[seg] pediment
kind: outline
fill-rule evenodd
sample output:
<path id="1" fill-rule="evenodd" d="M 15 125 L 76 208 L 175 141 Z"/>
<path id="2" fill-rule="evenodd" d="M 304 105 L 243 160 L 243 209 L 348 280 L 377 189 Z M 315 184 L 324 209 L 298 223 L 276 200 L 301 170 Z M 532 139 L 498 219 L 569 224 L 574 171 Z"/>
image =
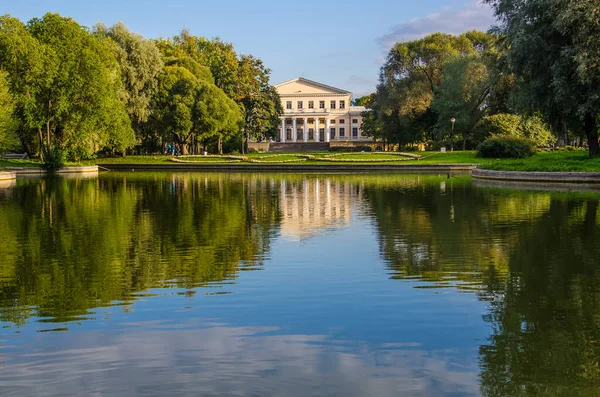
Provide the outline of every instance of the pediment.
<path id="1" fill-rule="evenodd" d="M 347 91 L 330 86 L 303 78 L 297 78 L 277 85 L 275 87 L 280 95 L 306 95 L 317 94 L 321 95 L 325 94 L 338 95 L 350 95 L 351 93 Z"/>

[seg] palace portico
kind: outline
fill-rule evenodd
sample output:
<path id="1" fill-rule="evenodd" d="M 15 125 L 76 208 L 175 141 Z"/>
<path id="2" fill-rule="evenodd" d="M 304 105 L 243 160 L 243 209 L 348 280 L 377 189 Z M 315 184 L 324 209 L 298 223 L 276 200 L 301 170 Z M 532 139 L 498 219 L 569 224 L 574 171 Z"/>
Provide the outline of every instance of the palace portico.
<path id="1" fill-rule="evenodd" d="M 302 78 L 297 78 L 275 86 L 280 96 L 283 108 L 283 114 L 280 118 L 281 124 L 279 138 L 279 142 L 320 142 L 343 141 L 370 141 L 371 138 L 362 136 L 362 113 L 367 110 L 361 106 L 351 106 L 353 93 Z"/>

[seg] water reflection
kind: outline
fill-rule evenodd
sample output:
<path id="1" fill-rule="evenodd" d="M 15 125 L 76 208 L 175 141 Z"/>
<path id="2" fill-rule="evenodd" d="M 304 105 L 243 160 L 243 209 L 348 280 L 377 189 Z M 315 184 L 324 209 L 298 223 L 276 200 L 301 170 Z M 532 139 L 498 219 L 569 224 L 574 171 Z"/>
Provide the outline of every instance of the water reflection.
<path id="1" fill-rule="evenodd" d="M 0 313 L 2 324 L 0 387 L 6 395 L 124 394 L 281 395 L 282 389 L 286 395 L 464 395 L 600 395 L 600 218 L 597 193 L 522 191 L 472 185 L 470 178 L 429 175 L 330 175 L 110 173 L 95 179 L 57 179 L 25 180 L 0 191 Z"/>
<path id="2" fill-rule="evenodd" d="M 283 236 L 295 240 L 300 240 L 318 235 L 331 229 L 350 226 L 352 217 L 352 206 L 359 204 L 362 200 L 361 190 L 351 183 L 324 177 L 316 177 L 297 181 L 289 181 L 282 179 L 276 182 L 280 185 L 280 196 L 282 212 L 281 231 Z"/>
<path id="3" fill-rule="evenodd" d="M 122 396 L 139 395 L 176 395 L 229 396 L 233 395 L 262 396 L 376 396 L 389 397 L 401 395 L 432 396 L 447 394 L 477 395 L 477 377 L 476 366 L 466 371 L 442 352 L 395 348 L 375 351 L 371 345 L 331 341 L 327 335 L 273 335 L 278 329 L 270 327 L 233 327 L 226 324 L 166 324 L 141 322 L 124 333 L 87 332 L 85 337 L 77 335 L 68 338 L 68 348 L 57 352 L 52 345 L 46 344 L 34 354 L 39 361 L 55 363 L 52 367 L 42 365 L 33 370 L 30 357 L 16 359 L 3 371 L 0 383 L 4 396 L 21 395 L 23 390 L 29 390 L 29 395 L 46 396 L 54 395 L 77 396 L 90 394 Z M 53 336 L 53 345 L 66 343 L 67 335 Z M 49 377 L 63 381 L 48 384 Z M 86 377 L 75 376 L 84 372 Z"/>

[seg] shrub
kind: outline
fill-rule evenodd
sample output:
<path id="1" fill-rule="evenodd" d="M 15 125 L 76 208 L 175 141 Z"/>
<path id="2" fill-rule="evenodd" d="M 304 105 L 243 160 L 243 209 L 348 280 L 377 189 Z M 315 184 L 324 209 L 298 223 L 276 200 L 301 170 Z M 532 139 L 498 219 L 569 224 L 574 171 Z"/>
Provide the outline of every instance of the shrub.
<path id="1" fill-rule="evenodd" d="M 55 171 L 59 169 L 63 168 L 66 160 L 66 152 L 61 148 L 57 145 L 53 145 L 50 149 L 44 149 L 44 162 L 42 165 L 44 168 L 50 171 Z"/>
<path id="2" fill-rule="evenodd" d="M 546 147 L 555 141 L 553 134 L 540 117 L 534 116 L 527 118 L 512 114 L 498 114 L 491 116 L 487 116 L 481 119 L 473 128 L 470 140 L 473 145 L 477 145 L 482 142 L 491 137 L 502 135 L 529 139 L 533 141 L 536 146 Z"/>
<path id="3" fill-rule="evenodd" d="M 535 153 L 535 143 L 528 139 L 521 138 L 504 135 L 498 135 L 486 140 L 477 146 L 477 156 L 487 158 L 523 158 L 531 156 Z"/>
<path id="4" fill-rule="evenodd" d="M 363 145 L 355 148 L 355 151 L 358 152 L 372 152 L 372 147 L 367 145 Z"/>

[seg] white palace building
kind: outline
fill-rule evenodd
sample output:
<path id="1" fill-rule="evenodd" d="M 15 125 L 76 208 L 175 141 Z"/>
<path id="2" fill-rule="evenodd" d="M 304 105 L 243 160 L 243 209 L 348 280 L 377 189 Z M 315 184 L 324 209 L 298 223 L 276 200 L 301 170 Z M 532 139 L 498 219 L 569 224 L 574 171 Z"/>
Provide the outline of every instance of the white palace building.
<path id="1" fill-rule="evenodd" d="M 280 96 L 283 108 L 283 113 L 281 117 L 281 127 L 278 141 L 283 143 L 308 142 L 350 142 L 371 141 L 371 138 L 362 136 L 362 113 L 367 109 L 362 106 L 351 106 L 353 97 L 351 92 L 326 85 L 303 78 L 297 78 L 282 83 L 275 86 Z"/>

